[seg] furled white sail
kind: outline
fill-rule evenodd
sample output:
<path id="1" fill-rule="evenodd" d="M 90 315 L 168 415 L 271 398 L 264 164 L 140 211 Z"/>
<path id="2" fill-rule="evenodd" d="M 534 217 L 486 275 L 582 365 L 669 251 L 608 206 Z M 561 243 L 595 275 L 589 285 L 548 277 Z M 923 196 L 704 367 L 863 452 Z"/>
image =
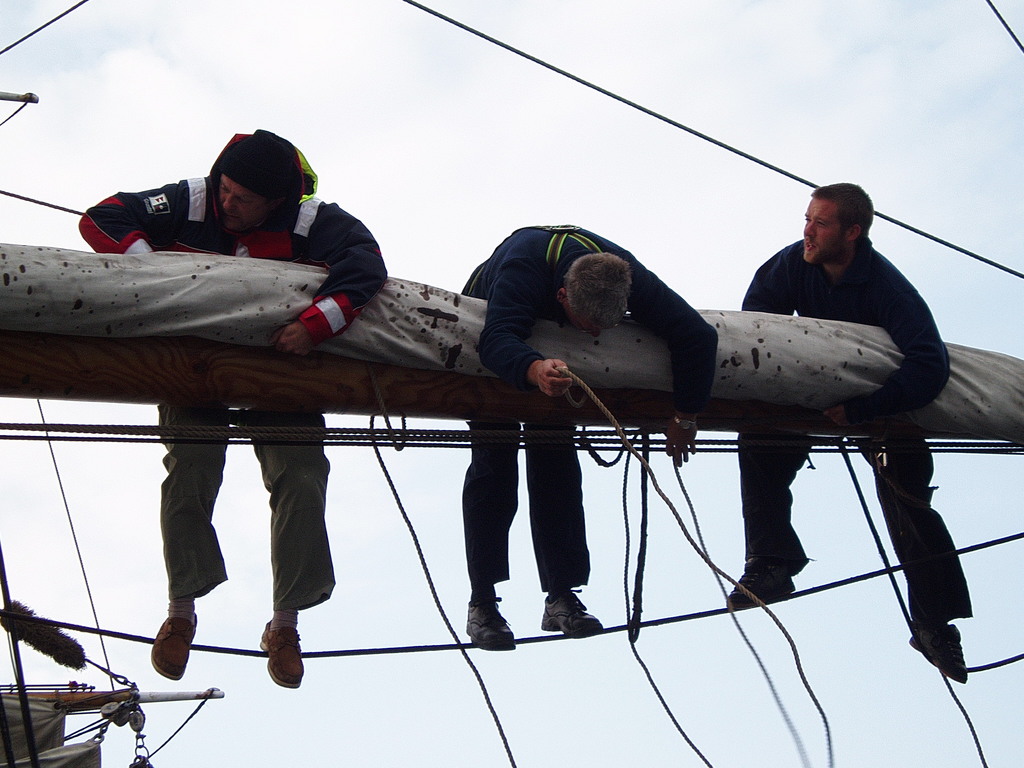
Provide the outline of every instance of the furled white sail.
<path id="1" fill-rule="evenodd" d="M 209 254 L 165 253 L 110 255 L 34 246 L 0 245 L 0 328 L 7 330 L 98 337 L 194 336 L 237 345 L 266 346 L 272 333 L 308 307 L 324 273 L 317 267 Z M 800 406 L 818 410 L 878 388 L 898 365 L 901 357 L 884 330 L 861 325 L 748 312 L 707 310 L 701 313 L 719 332 L 719 366 L 712 397 Z M 322 350 L 347 357 L 419 369 L 452 371 L 477 376 L 491 376 L 479 361 L 475 346 L 486 313 L 483 301 L 408 280 L 392 277 L 347 333 L 320 346 Z M 948 385 L 933 403 L 906 416 L 928 433 L 1024 442 L 1024 361 L 1002 354 L 949 344 L 952 372 Z M 529 342 L 547 356 L 564 359 L 572 370 L 595 388 L 672 389 L 667 350 L 655 334 L 627 322 L 594 338 L 543 320 L 538 323 Z"/>

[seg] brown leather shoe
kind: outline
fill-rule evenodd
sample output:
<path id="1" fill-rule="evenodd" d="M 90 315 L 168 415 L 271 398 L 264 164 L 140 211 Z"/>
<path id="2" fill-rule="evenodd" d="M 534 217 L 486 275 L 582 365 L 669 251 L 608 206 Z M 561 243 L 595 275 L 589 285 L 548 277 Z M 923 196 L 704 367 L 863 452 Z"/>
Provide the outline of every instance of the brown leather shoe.
<path id="1" fill-rule="evenodd" d="M 196 625 L 183 618 L 167 618 L 160 628 L 154 642 L 151 654 L 151 661 L 155 670 L 164 677 L 174 680 L 180 680 L 184 673 L 188 660 L 192 641 L 196 631 Z"/>
<path id="2" fill-rule="evenodd" d="M 281 686 L 289 688 L 296 688 L 300 686 L 304 671 L 299 642 L 299 636 L 296 629 L 288 627 L 279 629 L 271 629 L 268 623 L 261 639 L 260 648 L 268 653 L 268 671 L 274 682 Z"/>

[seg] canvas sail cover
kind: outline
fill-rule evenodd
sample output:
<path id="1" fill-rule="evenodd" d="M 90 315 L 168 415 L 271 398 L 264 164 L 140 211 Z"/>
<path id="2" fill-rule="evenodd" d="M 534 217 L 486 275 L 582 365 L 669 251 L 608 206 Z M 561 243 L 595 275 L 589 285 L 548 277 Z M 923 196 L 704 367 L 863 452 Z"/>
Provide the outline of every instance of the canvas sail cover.
<path id="1" fill-rule="evenodd" d="M 93 741 L 64 745 L 65 710 L 54 708 L 54 699 L 29 697 L 29 707 L 35 745 L 41 768 L 100 768 L 100 742 Z M 30 755 L 20 700 L 17 695 L 3 694 L 2 700 L 16 768 L 27 768 L 32 765 Z"/>
<path id="2" fill-rule="evenodd" d="M 221 255 L 177 253 L 110 255 L 34 246 L 0 245 L 0 329 L 99 337 L 193 336 L 236 345 L 268 346 L 271 335 L 309 306 L 325 273 L 318 267 Z M 711 396 L 728 400 L 751 400 L 820 410 L 878 388 L 898 366 L 902 355 L 880 328 L 823 320 L 736 311 L 704 310 L 701 315 L 719 331 L 718 372 Z M 483 326 L 486 302 L 412 281 L 392 277 L 346 333 L 321 345 L 318 349 L 355 359 L 429 370 L 447 370 L 475 376 L 491 376 L 477 357 L 476 341 Z M 935 402 L 906 416 L 928 434 L 995 439 L 1024 443 L 1024 361 L 1002 354 L 950 344 L 951 380 Z M 539 320 L 529 342 L 546 356 L 566 361 L 570 369 L 594 388 L 627 388 L 672 391 L 667 348 L 655 334 L 628 322 L 584 342 L 578 330 Z"/>
<path id="3" fill-rule="evenodd" d="M 88 741 L 55 748 L 38 754 L 40 768 L 101 768 L 100 742 Z M 16 760 L 15 768 L 31 768 L 32 764 L 30 758 L 26 757 Z"/>

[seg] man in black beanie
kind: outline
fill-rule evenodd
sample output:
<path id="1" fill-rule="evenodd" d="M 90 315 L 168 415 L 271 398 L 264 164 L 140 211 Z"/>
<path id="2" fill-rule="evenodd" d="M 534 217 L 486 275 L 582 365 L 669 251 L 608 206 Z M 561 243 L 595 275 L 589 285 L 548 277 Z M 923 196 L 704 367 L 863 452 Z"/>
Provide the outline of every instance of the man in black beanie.
<path id="1" fill-rule="evenodd" d="M 222 152 L 219 162 L 222 176 L 227 176 L 236 183 L 270 200 L 286 198 L 295 191 L 299 179 L 295 173 L 296 163 L 295 149 L 289 142 L 267 131 L 257 130 L 253 135 L 231 144 Z"/>
<path id="2" fill-rule="evenodd" d="M 366 226 L 336 205 L 315 198 L 316 176 L 290 141 L 260 129 L 253 134 L 236 134 L 220 154 L 207 177 L 185 180 L 141 193 L 118 193 L 88 210 L 80 222 L 80 232 L 92 248 L 101 253 L 142 253 L 156 250 L 215 253 L 316 264 L 325 267 L 325 278 L 312 304 L 269 339 L 278 351 L 306 355 L 320 342 L 344 332 L 385 282 L 386 272 L 379 248 Z M 324 516 L 329 465 L 321 445 L 254 445 L 272 507 L 273 616 L 261 639 L 273 681 L 291 689 L 300 686 L 303 673 L 296 613 L 329 599 L 335 582 Z M 196 629 L 195 601 L 228 578 L 211 517 L 225 462 L 226 443 L 191 444 L 168 442 L 164 463 L 168 473 L 161 493 L 161 526 L 170 597 L 169 613 L 156 638 L 151 657 L 155 670 L 175 681 L 183 676 Z M 208 407 L 159 406 L 161 426 L 223 426 L 234 423 L 255 426 L 325 427 L 322 413 L 288 413 Z"/>

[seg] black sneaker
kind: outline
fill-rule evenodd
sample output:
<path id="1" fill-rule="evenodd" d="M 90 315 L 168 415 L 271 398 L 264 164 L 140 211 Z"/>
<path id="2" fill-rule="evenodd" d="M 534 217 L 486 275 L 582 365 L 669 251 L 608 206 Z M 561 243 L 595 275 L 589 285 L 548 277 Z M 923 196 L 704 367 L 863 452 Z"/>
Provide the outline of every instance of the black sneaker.
<path id="1" fill-rule="evenodd" d="M 952 624 L 946 625 L 930 626 L 915 621 L 911 622 L 912 636 L 909 642 L 912 647 L 924 655 L 926 659 L 941 671 L 944 676 L 962 684 L 967 682 L 968 674 L 964 658 L 959 630 Z"/>
<path id="2" fill-rule="evenodd" d="M 515 640 L 514 635 L 509 626 L 498 610 L 497 603 L 501 598 L 493 600 L 485 600 L 469 604 L 467 626 L 466 630 L 474 646 L 488 651 L 515 650 Z"/>
<path id="3" fill-rule="evenodd" d="M 770 603 L 792 593 L 795 589 L 789 564 L 782 560 L 768 558 L 757 557 L 747 560 L 744 573 L 738 582 L 765 603 Z M 736 587 L 727 598 L 727 607 L 733 610 L 740 610 L 756 606 L 755 602 Z"/>
<path id="4" fill-rule="evenodd" d="M 597 618 L 586 612 L 586 606 L 579 600 L 574 592 L 570 590 L 562 593 L 553 600 L 546 598 L 544 613 L 542 619 L 541 630 L 551 632 L 561 632 L 569 637 L 580 638 L 592 636 L 603 632 L 603 626 Z"/>

